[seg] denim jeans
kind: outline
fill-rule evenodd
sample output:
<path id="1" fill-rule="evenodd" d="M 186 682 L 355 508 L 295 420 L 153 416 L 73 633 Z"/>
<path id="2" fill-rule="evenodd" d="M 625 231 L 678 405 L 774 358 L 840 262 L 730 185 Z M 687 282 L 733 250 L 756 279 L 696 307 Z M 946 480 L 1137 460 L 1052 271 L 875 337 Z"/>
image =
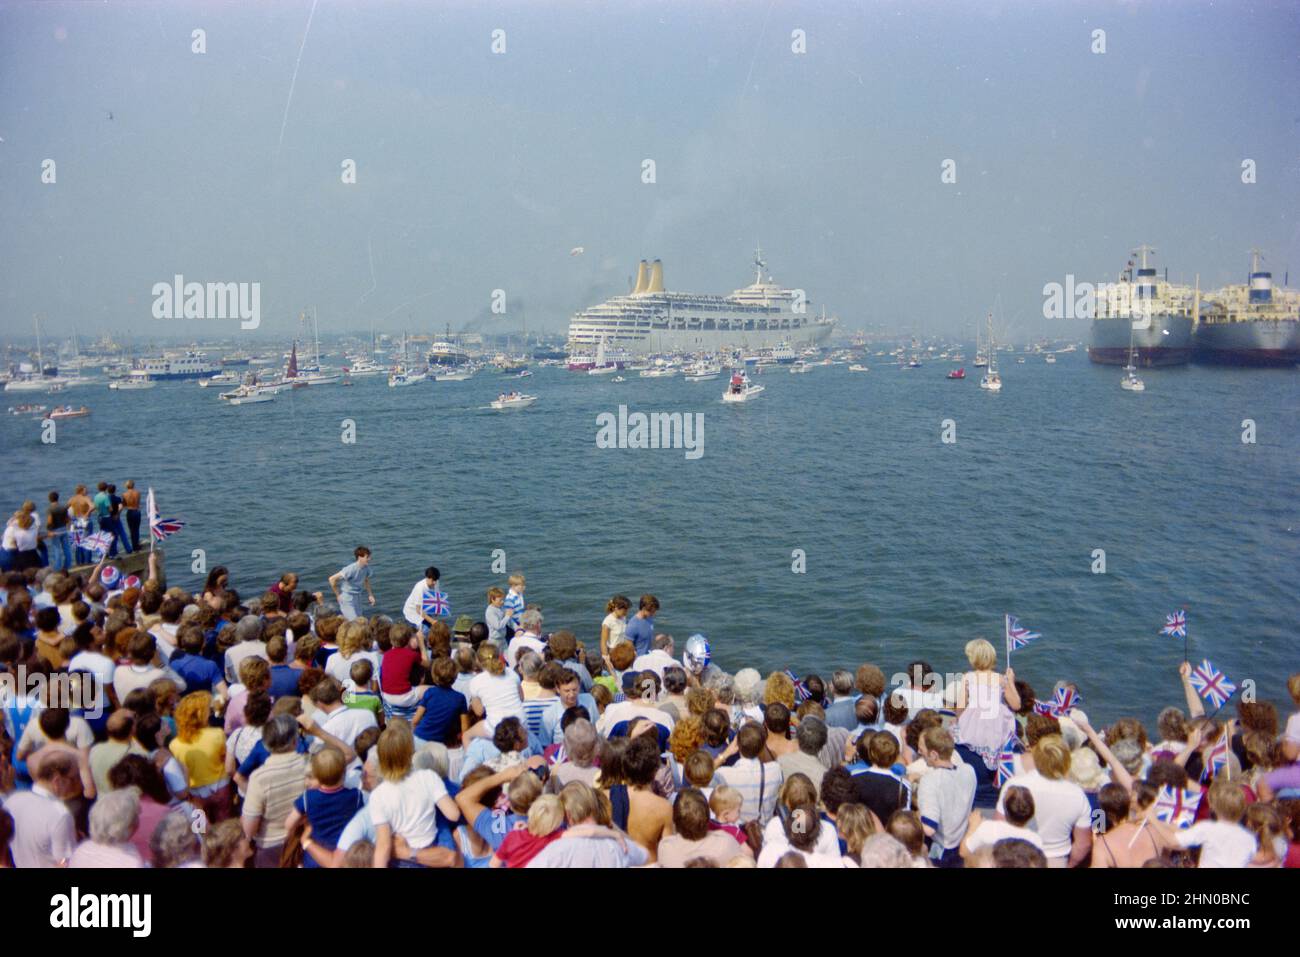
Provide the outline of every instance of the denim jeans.
<path id="1" fill-rule="evenodd" d="M 51 567 L 61 571 L 72 567 L 73 559 L 69 533 L 66 528 L 52 533 L 47 545 L 49 551 Z"/>

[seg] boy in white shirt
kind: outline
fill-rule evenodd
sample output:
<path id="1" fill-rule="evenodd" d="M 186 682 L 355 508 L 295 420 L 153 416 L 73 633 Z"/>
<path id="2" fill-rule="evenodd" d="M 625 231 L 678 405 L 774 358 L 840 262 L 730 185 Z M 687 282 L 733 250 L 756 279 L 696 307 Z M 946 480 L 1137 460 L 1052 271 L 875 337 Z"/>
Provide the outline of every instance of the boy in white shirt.
<path id="1" fill-rule="evenodd" d="M 1155 819 L 1154 806 L 1148 821 L 1159 841 L 1169 847 L 1201 847 L 1199 868 L 1245 868 L 1257 852 L 1258 843 L 1254 835 L 1241 825 L 1246 809 L 1245 794 L 1239 784 L 1225 780 L 1218 780 L 1210 787 L 1207 797 L 1214 820 L 1196 823 L 1186 829 L 1179 829 Z"/>

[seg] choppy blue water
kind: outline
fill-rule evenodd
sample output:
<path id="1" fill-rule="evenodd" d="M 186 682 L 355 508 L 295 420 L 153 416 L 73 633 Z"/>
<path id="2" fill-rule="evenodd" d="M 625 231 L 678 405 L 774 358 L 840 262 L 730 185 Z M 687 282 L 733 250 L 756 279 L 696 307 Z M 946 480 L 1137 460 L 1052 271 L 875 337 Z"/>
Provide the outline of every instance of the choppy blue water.
<path id="1" fill-rule="evenodd" d="M 1077 352 L 1052 365 L 1003 357 L 1004 392 L 985 394 L 974 379 L 950 383 L 941 363 L 906 371 L 873 357 L 866 375 L 831 365 L 800 376 L 774 370 L 756 378 L 767 390 L 747 406 L 721 404 L 724 381 L 591 377 L 545 368 L 518 382 L 485 372 L 468 381 L 389 389 L 382 377 L 281 395 L 272 403 L 231 409 L 192 382 L 121 394 L 97 385 L 67 395 L 94 408 L 91 418 L 60 423 L 56 444 L 41 445 L 38 422 L 5 416 L 0 429 L 8 471 L 8 505 L 99 479 L 155 486 L 164 512 L 189 522 L 167 550 L 170 582 L 197 588 L 187 554 L 202 547 L 210 564 L 227 564 L 242 595 L 254 596 L 289 568 L 320 589 L 360 542 L 371 546 L 379 609 L 393 616 L 427 563 L 439 565 L 455 612 L 481 616 L 495 548 L 528 577 L 528 598 L 542 604 L 549 628 L 568 627 L 594 645 L 609 595 L 654 592 L 663 604 L 657 626 L 682 640 L 696 630 L 708 635 L 721 666 L 829 671 L 873 660 L 891 674 L 919 655 L 946 672 L 964 669 L 963 644 L 981 634 L 1001 649 L 1002 614 L 1008 611 L 1045 636 L 1012 659 L 1018 673 L 1044 692 L 1060 677 L 1078 681 L 1095 721 L 1134 713 L 1149 721 L 1164 704 L 1180 703 L 1181 641 L 1156 636 L 1166 612 L 1187 605 L 1192 657 L 1208 657 L 1238 683 L 1252 679 L 1260 696 L 1286 706 L 1285 677 L 1300 666 L 1297 595 L 1300 591 L 1300 378 L 1292 371 L 1193 367 L 1143 371 L 1149 391 L 1137 396 L 1119 389 L 1120 369 L 1092 365 Z M 704 457 L 691 462 L 681 450 L 598 450 L 596 416 L 623 403 L 633 411 L 703 412 Z M 527 411 L 498 414 L 483 407 L 511 385 L 541 396 Z M 1091 573 L 1093 549 L 1105 549 L 1106 574 Z M 1255 420 L 1257 443 L 1242 443 L 1242 419 Z M 956 443 L 941 443 L 942 420 L 955 421 Z M 356 423 L 356 445 L 339 440 L 347 417 Z M 806 574 L 791 572 L 795 548 L 806 553 Z"/>

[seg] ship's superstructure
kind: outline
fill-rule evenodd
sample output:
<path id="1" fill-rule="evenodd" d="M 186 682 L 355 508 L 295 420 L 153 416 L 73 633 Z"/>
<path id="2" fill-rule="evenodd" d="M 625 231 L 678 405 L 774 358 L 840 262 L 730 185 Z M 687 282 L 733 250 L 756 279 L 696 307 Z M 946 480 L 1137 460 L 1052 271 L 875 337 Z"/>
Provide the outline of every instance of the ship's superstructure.
<path id="1" fill-rule="evenodd" d="M 1088 355 L 1094 363 L 1124 365 L 1128 362 L 1131 345 L 1135 364 L 1146 367 L 1185 364 L 1191 359 L 1197 296 L 1190 286 L 1172 284 L 1158 276 L 1148 257 L 1156 251 L 1144 244 L 1133 254 L 1141 259 L 1138 263 L 1131 259 L 1117 281 L 1098 284 Z"/>
<path id="2" fill-rule="evenodd" d="M 1300 362 L 1300 291 L 1273 287 L 1271 273 L 1260 268 L 1260 251 L 1253 249 L 1251 271 L 1246 285 L 1227 286 L 1207 294 L 1195 335 L 1195 347 L 1198 360 L 1229 364 L 1290 366 Z"/>

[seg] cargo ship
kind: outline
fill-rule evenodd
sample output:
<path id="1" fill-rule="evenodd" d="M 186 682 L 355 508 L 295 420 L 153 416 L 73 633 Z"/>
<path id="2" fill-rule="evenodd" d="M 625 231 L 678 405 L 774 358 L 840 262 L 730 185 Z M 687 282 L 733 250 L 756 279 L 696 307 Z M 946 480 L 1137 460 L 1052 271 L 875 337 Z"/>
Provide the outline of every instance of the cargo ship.
<path id="1" fill-rule="evenodd" d="M 758 249 L 753 262 L 756 272 L 754 282 L 725 296 L 674 292 L 665 289 L 661 261 L 640 261 L 635 285 L 631 292 L 573 314 L 567 333 L 571 369 L 582 362 L 572 359 L 592 354 L 603 340 L 607 350 L 636 355 L 675 353 L 719 353 L 742 350 L 746 353 L 783 346 L 802 347 L 820 342 L 830 335 L 838 320 L 814 315 L 802 291 L 783 288 L 764 275 L 767 265 Z"/>
<path id="2" fill-rule="evenodd" d="M 1197 296 L 1191 287 L 1172 284 L 1158 277 L 1148 258 L 1156 250 L 1144 244 L 1132 253 L 1140 262 L 1130 258 L 1117 283 L 1098 283 L 1095 309 L 1091 327 L 1088 355 L 1093 363 L 1122 366 L 1128 363 L 1131 344 L 1135 365 L 1147 367 L 1187 364 L 1192 355 Z"/>
<path id="3" fill-rule="evenodd" d="M 1273 288 L 1271 272 L 1260 269 L 1260 251 L 1252 249 L 1252 265 L 1247 285 L 1228 286 L 1207 294 L 1196 329 L 1194 341 L 1197 361 L 1224 364 L 1266 366 L 1292 366 L 1300 362 L 1300 291 Z"/>

